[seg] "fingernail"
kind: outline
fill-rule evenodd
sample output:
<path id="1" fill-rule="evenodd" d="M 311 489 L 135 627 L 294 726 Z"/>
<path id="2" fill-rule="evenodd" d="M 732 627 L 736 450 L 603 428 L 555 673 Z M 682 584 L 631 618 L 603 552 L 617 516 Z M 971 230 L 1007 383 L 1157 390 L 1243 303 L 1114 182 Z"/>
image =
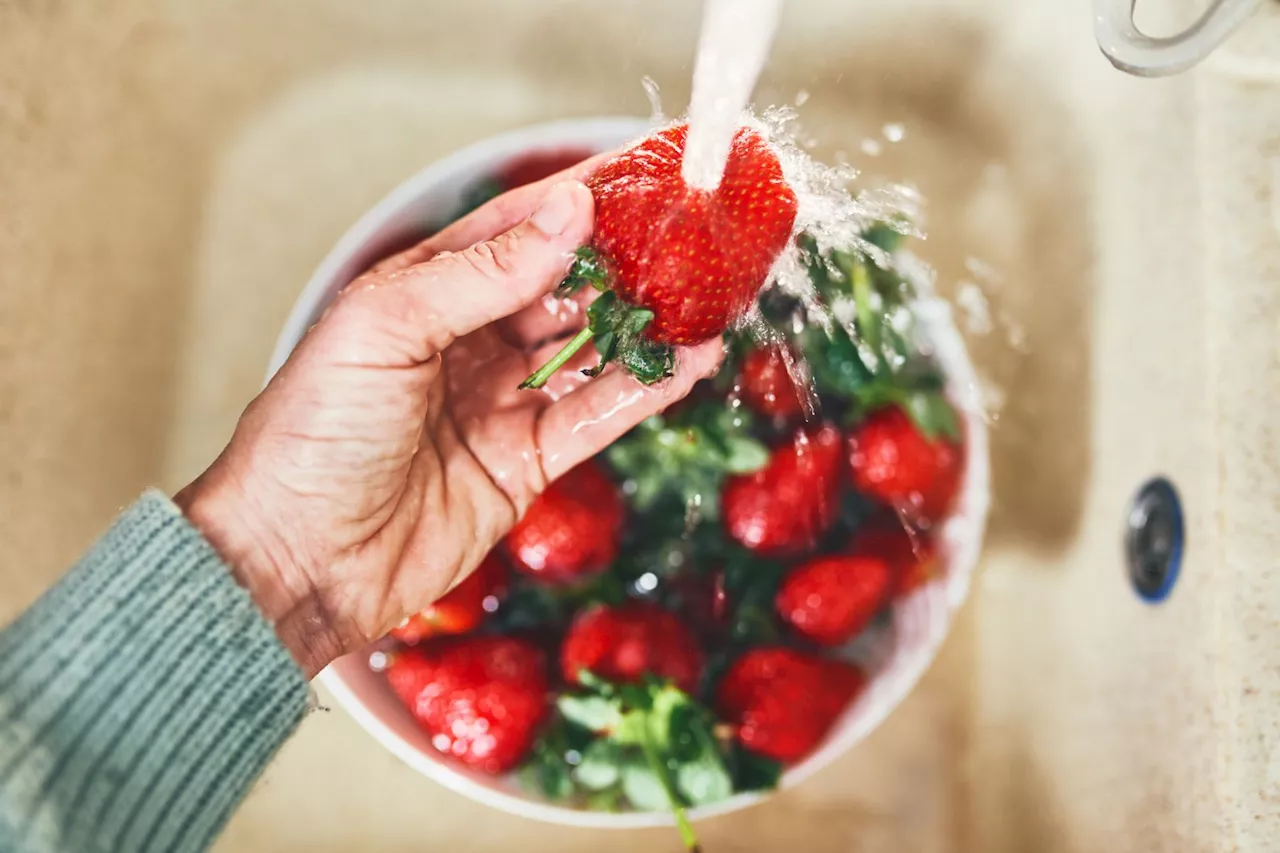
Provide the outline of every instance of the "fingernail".
<path id="1" fill-rule="evenodd" d="M 547 236 L 556 236 L 563 234 L 573 220 L 576 210 L 574 195 L 575 182 L 567 181 L 553 185 L 529 220 L 536 228 Z"/>

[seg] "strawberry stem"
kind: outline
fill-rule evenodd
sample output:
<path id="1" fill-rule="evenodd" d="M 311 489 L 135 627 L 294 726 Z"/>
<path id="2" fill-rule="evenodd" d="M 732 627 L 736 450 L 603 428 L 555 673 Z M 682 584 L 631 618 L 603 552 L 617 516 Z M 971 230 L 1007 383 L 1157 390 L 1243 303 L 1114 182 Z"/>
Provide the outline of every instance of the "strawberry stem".
<path id="1" fill-rule="evenodd" d="M 872 290 L 869 272 L 866 266 L 856 261 L 851 271 L 851 282 L 854 296 L 858 322 L 861 331 L 866 341 L 878 358 L 880 357 L 879 337 L 871 302 L 872 298 Z"/>
<path id="2" fill-rule="evenodd" d="M 687 817 L 685 810 L 676 793 L 664 761 L 654 748 L 647 732 L 641 739 L 642 751 L 651 769 L 661 784 L 675 819 L 680 836 L 688 853 L 701 853 L 701 849 L 695 832 Z"/>
<path id="3" fill-rule="evenodd" d="M 583 329 L 560 350 L 545 364 L 537 370 L 519 385 L 519 389 L 535 389 L 543 387 L 553 373 L 561 367 L 576 354 L 578 350 L 592 339 L 594 333 L 589 325 Z"/>

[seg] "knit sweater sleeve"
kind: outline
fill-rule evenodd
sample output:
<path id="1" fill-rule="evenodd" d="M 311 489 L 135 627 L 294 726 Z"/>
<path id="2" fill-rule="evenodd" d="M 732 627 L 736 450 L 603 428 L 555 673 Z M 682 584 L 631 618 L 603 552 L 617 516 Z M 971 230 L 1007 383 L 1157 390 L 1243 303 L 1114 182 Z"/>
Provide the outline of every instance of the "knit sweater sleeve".
<path id="1" fill-rule="evenodd" d="M 271 757 L 304 717 L 309 689 L 302 674 L 253 603 L 210 546 L 166 497 L 152 491 L 140 499 L 63 579 L 0 635 L 0 851 L 195 851 L 207 848 Z"/>

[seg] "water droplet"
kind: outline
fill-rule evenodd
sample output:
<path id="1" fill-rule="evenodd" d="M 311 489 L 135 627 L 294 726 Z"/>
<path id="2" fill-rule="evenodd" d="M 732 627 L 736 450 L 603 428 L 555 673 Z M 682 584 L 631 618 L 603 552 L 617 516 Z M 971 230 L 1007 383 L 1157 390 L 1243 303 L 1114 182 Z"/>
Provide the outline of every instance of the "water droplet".
<path id="1" fill-rule="evenodd" d="M 796 94 L 794 100 L 794 105 L 798 107 L 803 105 L 810 99 L 810 93 L 805 89 L 800 89 Z"/>
<path id="2" fill-rule="evenodd" d="M 902 141 L 905 137 L 905 129 L 903 125 L 899 123 L 891 123 L 883 126 L 882 131 L 884 138 L 890 142 L 896 143 Z"/>
<path id="3" fill-rule="evenodd" d="M 972 334 L 983 335 L 990 333 L 992 325 L 986 294 L 974 282 L 962 281 L 958 289 L 955 299 L 955 303 L 962 313 L 966 329 Z"/>
<path id="4" fill-rule="evenodd" d="M 664 121 L 664 114 L 661 101 L 660 88 L 658 84 L 652 77 L 645 75 L 640 81 L 649 102 L 651 111 L 650 118 L 654 123 Z"/>
<path id="5" fill-rule="evenodd" d="M 658 583 L 658 579 L 657 575 L 651 572 L 646 572 L 639 577 L 635 583 L 637 589 L 642 592 L 651 592 L 657 589 Z"/>

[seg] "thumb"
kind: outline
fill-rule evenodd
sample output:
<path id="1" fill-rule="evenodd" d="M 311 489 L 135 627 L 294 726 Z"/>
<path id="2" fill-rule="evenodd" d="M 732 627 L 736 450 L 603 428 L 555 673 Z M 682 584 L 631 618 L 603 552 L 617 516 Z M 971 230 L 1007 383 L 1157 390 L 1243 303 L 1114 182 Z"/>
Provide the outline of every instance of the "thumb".
<path id="1" fill-rule="evenodd" d="M 396 300 L 406 299 L 423 332 L 428 349 L 422 361 L 446 348 L 453 340 L 522 309 L 555 287 L 570 267 L 573 251 L 589 239 L 593 223 L 594 204 L 590 191 L 579 181 L 566 181 L 552 186 L 531 215 L 513 228 L 493 238 L 456 252 L 444 252 L 425 262 L 387 275 L 376 291 L 397 291 Z"/>

